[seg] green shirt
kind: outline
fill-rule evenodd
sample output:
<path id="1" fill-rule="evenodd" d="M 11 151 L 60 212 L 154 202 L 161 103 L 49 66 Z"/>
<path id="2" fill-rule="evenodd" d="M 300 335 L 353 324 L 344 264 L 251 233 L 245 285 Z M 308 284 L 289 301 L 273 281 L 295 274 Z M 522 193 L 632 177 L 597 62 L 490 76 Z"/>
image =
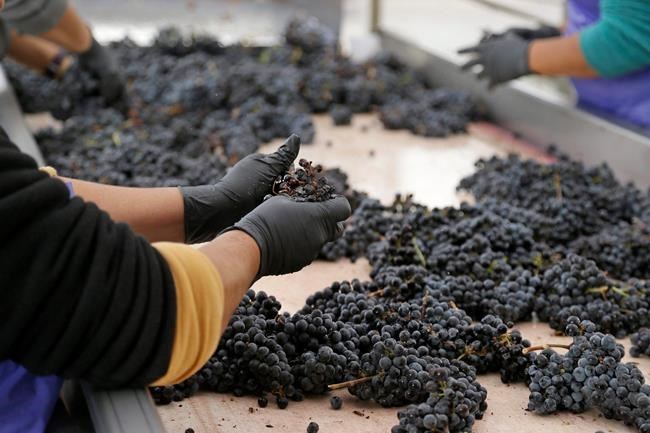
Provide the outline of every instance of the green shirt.
<path id="1" fill-rule="evenodd" d="M 613 77 L 636 71 L 650 65 L 650 0 L 600 0 L 600 10 L 601 16 L 599 21 L 583 29 L 580 34 L 580 43 L 582 51 L 588 63 L 603 77 Z"/>

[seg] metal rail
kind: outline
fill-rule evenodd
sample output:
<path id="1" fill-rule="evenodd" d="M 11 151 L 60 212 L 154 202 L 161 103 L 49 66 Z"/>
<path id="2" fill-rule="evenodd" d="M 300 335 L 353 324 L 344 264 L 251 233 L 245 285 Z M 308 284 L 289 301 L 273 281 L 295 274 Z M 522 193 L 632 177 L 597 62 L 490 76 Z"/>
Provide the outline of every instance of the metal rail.
<path id="1" fill-rule="evenodd" d="M 112 390 L 108 391 L 98 389 L 85 383 L 81 385 L 93 426 L 96 433 L 164 433 L 165 429 L 148 392 L 143 389 Z"/>

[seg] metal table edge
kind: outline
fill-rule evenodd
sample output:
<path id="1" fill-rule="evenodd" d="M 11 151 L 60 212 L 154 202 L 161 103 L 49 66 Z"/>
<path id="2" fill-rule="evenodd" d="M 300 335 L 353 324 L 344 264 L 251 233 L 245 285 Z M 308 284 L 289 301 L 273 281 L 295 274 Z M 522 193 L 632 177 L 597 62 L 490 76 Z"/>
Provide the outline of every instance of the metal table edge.
<path id="1" fill-rule="evenodd" d="M 82 383 L 81 385 L 92 423 L 96 433 L 164 433 L 165 429 L 159 416 L 152 399 L 147 390 L 141 389 L 103 390 L 95 387 L 87 383 Z"/>

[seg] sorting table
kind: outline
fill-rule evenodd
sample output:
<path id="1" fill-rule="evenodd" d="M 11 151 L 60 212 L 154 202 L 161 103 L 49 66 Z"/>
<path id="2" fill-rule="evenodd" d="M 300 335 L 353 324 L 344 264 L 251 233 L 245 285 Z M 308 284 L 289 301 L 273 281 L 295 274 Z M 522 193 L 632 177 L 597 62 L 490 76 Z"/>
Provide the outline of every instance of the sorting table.
<path id="1" fill-rule="evenodd" d="M 441 139 L 435 139 L 415 136 L 406 131 L 387 131 L 374 114 L 355 115 L 351 126 L 334 127 L 328 116 L 314 116 L 317 134 L 314 144 L 302 146 L 300 156 L 329 167 L 340 167 L 348 174 L 351 185 L 389 204 L 396 193 L 413 193 L 416 201 L 431 206 L 458 205 L 465 197 L 456 193 L 455 188 L 461 178 L 474 171 L 474 163 L 478 158 L 515 152 L 523 156 L 542 160 L 549 159 L 543 152 L 517 139 L 504 130 L 487 123 L 471 124 L 468 133 Z M 320 424 L 320 433 L 373 433 L 388 432 L 397 421 L 397 408 L 383 408 L 374 403 L 360 401 L 343 389 L 323 396 L 309 397 L 301 402 L 291 402 L 286 410 L 279 410 L 272 399 L 266 408 L 258 408 L 256 396 L 235 397 L 228 394 L 200 393 L 186 400 L 157 408 L 168 433 L 183 433 L 190 427 L 197 433 L 303 433 L 311 420 Z M 524 384 L 503 385 L 497 374 L 480 375 L 480 381 L 488 390 L 488 408 L 483 419 L 475 422 L 474 433 L 509 433 L 513 432 L 544 433 L 593 433 L 597 430 L 612 433 L 631 433 L 637 430 L 618 421 L 606 420 L 594 410 L 581 414 L 561 413 L 548 416 L 539 416 L 527 411 L 528 389 Z M 277 296 L 286 311 L 293 312 L 301 308 L 307 296 L 337 281 L 357 279 L 368 280 L 370 268 L 366 260 L 356 261 L 341 260 L 335 263 L 319 261 L 294 274 L 260 279 L 252 288 Z M 567 342 L 570 338 L 555 336 L 553 330 L 544 323 L 518 323 L 515 327 L 534 344 Z M 646 378 L 650 378 L 650 358 L 630 359 L 638 363 Z M 330 408 L 329 400 L 332 394 L 343 398 L 343 408 L 337 411 Z M 276 141 L 262 147 L 263 152 L 272 152 L 282 141 Z M 629 338 L 620 341 L 629 349 Z"/>

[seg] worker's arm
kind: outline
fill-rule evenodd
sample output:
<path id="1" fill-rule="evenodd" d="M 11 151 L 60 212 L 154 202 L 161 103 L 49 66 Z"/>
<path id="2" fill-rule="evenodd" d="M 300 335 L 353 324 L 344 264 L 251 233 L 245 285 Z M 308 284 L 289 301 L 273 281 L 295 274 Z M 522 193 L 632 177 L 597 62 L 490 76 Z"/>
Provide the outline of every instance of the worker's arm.
<path id="1" fill-rule="evenodd" d="M 578 77 L 613 77 L 637 71 L 650 66 L 650 10 L 647 0 L 601 0 L 601 17 L 598 22 L 573 35 L 561 37 L 527 39 L 523 33 L 511 31 L 499 36 L 488 38 L 475 46 L 462 49 L 460 53 L 472 54 L 473 58 L 463 65 L 463 69 L 473 69 L 476 65 L 482 68 L 478 73 L 479 78 L 486 78 L 492 86 L 532 73 L 544 75 L 564 75 Z"/>
<path id="2" fill-rule="evenodd" d="M 580 34 L 575 34 L 567 37 L 558 37 L 538 39 L 531 42 L 528 49 L 528 60 L 530 71 L 537 74 L 544 75 L 565 75 L 577 77 L 595 77 L 599 75 L 590 65 L 587 61 L 580 46 Z"/>
<path id="3" fill-rule="evenodd" d="M 578 34 L 563 38 L 561 29 L 550 26 L 542 26 L 537 28 L 512 27 L 501 33 L 490 34 L 484 38 L 484 42 L 502 39 L 507 36 L 513 36 L 528 43 L 527 55 L 529 68 L 529 72 L 545 75 L 567 75 L 585 77 L 592 77 L 598 75 L 595 71 L 587 62 L 580 47 L 580 40 Z"/>
<path id="4" fill-rule="evenodd" d="M 581 52 L 578 35 L 563 37 L 543 38 L 530 41 L 523 38 L 514 33 L 507 33 L 503 36 L 490 38 L 474 46 L 458 50 L 462 54 L 470 54 L 474 57 L 464 64 L 461 69 L 470 70 L 476 67 L 481 67 L 477 77 L 487 79 L 490 87 L 533 73 L 548 75 L 569 75 L 585 77 L 592 77 L 598 75 L 590 67 Z"/>
<path id="5" fill-rule="evenodd" d="M 277 151 L 270 154 L 256 154 L 248 156 L 231 168 L 226 176 L 213 185 L 177 188 L 135 188 L 112 186 L 70 179 L 63 179 L 71 182 L 76 195 L 96 204 L 116 221 L 128 223 L 136 232 L 151 241 L 196 242 L 204 242 L 213 239 L 219 232 L 232 225 L 262 202 L 265 196 L 271 193 L 272 185 L 277 177 L 287 171 L 295 159 L 300 149 L 300 138 L 292 134 Z"/>
<path id="6" fill-rule="evenodd" d="M 163 241 L 176 242 L 185 242 L 184 221 L 184 211 L 182 195 L 177 188 L 136 188 L 105 185 L 66 178 L 62 178 L 62 180 L 71 182 L 75 194 L 87 201 L 95 203 L 99 208 L 107 212 L 114 221 L 128 223 L 133 230 L 151 242 Z"/>
<path id="7" fill-rule="evenodd" d="M 127 225 L 114 223 L 106 213 L 77 197 L 70 199 L 68 190 L 62 181 L 37 170 L 34 161 L 9 144 L 5 135 L 0 136 L 0 295 L 0 317 L 4 318 L 0 332 L 0 359 L 11 359 L 37 374 L 55 374 L 68 378 L 82 378 L 106 387 L 147 385 L 161 379 L 169 383 L 182 379 L 211 355 L 219 338 L 225 306 L 237 303 L 258 271 L 259 259 L 254 240 L 242 232 L 231 233 L 227 252 L 223 241 L 216 242 L 212 254 L 237 258 L 239 265 L 228 278 L 221 279 L 217 259 L 183 244 L 156 244 L 156 248 L 132 232 Z"/>
<path id="8" fill-rule="evenodd" d="M 68 190 L 63 182 L 37 169 L 33 159 L 19 152 L 0 130 L 0 301 L 0 360 L 11 359 L 35 374 L 54 374 L 67 378 L 80 378 L 105 387 L 138 386 L 175 383 L 197 371 L 212 354 L 229 315 L 255 277 L 298 270 L 313 258 L 323 244 L 337 236 L 337 222 L 349 215 L 348 203 L 334 200 L 329 203 L 288 203 L 279 198 L 269 200 L 247 215 L 237 227 L 198 250 L 186 245 L 170 243 L 151 244 L 133 233 L 127 225 L 113 222 L 105 212 L 78 197 L 70 199 Z"/>
<path id="9" fill-rule="evenodd" d="M 252 283 L 259 269 L 260 263 L 260 251 L 254 239 L 242 231 L 233 231 L 220 236 L 200 250 L 178 243 L 158 243 L 153 245 L 162 255 L 173 277 L 176 298 L 176 327 L 168 367 L 164 375 L 156 380 L 152 385 L 167 385 L 185 380 L 201 368 L 213 354 L 232 313 Z"/>

